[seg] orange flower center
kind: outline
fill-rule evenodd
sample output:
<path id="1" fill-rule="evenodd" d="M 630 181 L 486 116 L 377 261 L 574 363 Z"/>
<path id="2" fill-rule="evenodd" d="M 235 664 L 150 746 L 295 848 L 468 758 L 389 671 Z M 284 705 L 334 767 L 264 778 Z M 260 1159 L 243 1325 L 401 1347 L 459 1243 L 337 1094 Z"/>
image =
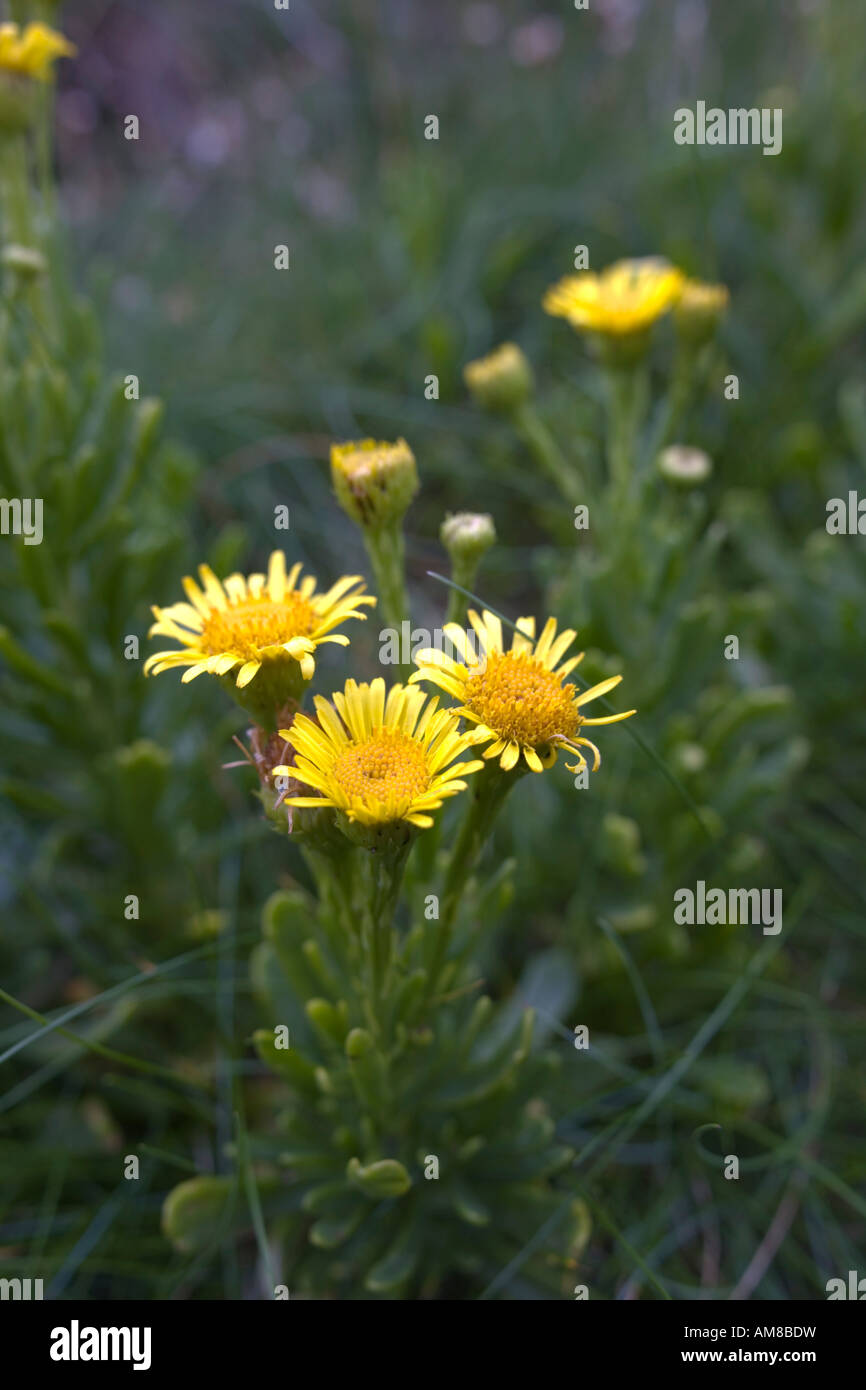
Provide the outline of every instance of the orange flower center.
<path id="1" fill-rule="evenodd" d="M 402 731 L 380 727 L 364 742 L 347 748 L 337 757 L 333 769 L 333 777 L 349 797 L 365 806 L 384 801 L 395 801 L 407 804 L 429 789 L 431 779 L 424 750 L 418 742 Z"/>
<path id="2" fill-rule="evenodd" d="M 318 619 L 310 603 L 295 591 L 288 591 L 279 604 L 266 597 L 258 599 L 251 598 L 223 610 L 213 609 L 204 622 L 201 637 L 202 649 L 210 655 L 230 653 L 252 660 L 257 659 L 263 647 L 284 643 L 295 637 L 311 635 Z"/>
<path id="3" fill-rule="evenodd" d="M 574 684 L 563 686 L 561 678 L 526 653 L 504 653 L 493 651 L 488 654 L 484 669 L 470 676 L 465 685 L 464 705 L 501 738 L 523 745 L 538 747 L 547 744 L 554 735 L 572 737 L 581 723 L 579 713 L 573 706 Z"/>

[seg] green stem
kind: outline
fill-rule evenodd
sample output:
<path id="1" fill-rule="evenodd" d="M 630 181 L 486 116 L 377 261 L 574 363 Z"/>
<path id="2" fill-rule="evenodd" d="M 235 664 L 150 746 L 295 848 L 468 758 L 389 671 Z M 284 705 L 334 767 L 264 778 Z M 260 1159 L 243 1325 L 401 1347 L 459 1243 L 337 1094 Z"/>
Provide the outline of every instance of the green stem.
<path id="1" fill-rule="evenodd" d="M 626 503 L 632 491 L 632 483 L 636 473 L 638 437 L 646 405 L 647 393 L 647 381 L 645 369 L 640 364 L 607 368 L 607 404 L 608 426 L 607 454 L 609 473 L 615 503 L 621 505 Z"/>
<path id="2" fill-rule="evenodd" d="M 393 951 L 393 921 L 398 901 L 404 870 L 414 837 L 408 835 L 402 843 L 387 845 L 367 855 L 368 875 L 368 918 L 367 947 L 370 970 L 372 1019 L 384 1043 L 386 1030 L 384 1011 L 390 982 Z"/>
<path id="3" fill-rule="evenodd" d="M 320 917 L 332 945 L 342 944 L 350 957 L 356 955 L 357 941 L 357 888 L 355 872 L 357 853 L 342 837 L 343 844 L 333 849 L 327 845 L 300 842 L 303 856 L 307 863 L 316 886 L 320 907 Z"/>
<path id="4" fill-rule="evenodd" d="M 36 245 L 31 205 L 27 161 L 27 149 L 24 135 L 5 133 L 0 136 L 0 185 L 2 189 L 4 236 L 6 242 L 32 247 Z"/>
<path id="5" fill-rule="evenodd" d="M 23 134 L 5 132 L 0 135 L 0 197 L 3 219 L 3 240 L 7 245 L 16 244 L 32 250 L 40 250 L 40 239 L 37 231 L 29 169 L 27 140 Z M 34 332 L 30 336 L 34 350 L 44 355 L 45 349 L 42 338 L 50 338 L 51 316 L 46 286 L 38 275 L 31 281 L 17 278 L 11 282 L 14 292 L 31 311 Z"/>
<path id="6" fill-rule="evenodd" d="M 440 915 L 428 971 L 427 999 L 431 998 L 438 985 L 451 941 L 457 911 L 467 884 L 511 787 L 525 772 L 525 765 L 519 764 L 507 774 L 493 761 L 470 780 L 470 800 L 451 855 L 444 882 Z"/>
<path id="7" fill-rule="evenodd" d="M 517 433 L 535 461 L 559 489 L 565 499 L 570 502 L 581 501 L 582 481 L 577 468 L 566 459 L 553 436 L 533 406 L 527 402 L 516 408 L 510 418 Z"/>
<path id="8" fill-rule="evenodd" d="M 452 561 L 452 581 L 467 590 L 473 590 L 479 567 L 480 560 L 455 557 Z M 467 596 L 456 589 L 450 587 L 446 617 L 446 623 L 455 623 L 462 628 L 466 628 L 468 603 Z"/>
<path id="9" fill-rule="evenodd" d="M 695 371 L 694 351 L 680 344 L 675 356 L 670 384 L 660 412 L 658 421 L 653 431 L 648 453 L 649 463 L 653 462 L 659 451 L 672 442 L 687 409 L 692 395 Z"/>
<path id="10" fill-rule="evenodd" d="M 410 620 L 409 606 L 405 580 L 405 548 L 401 523 L 397 521 L 363 529 L 363 535 L 374 574 L 379 602 L 379 611 L 384 621 L 384 625 L 394 630 L 400 640 L 403 620 Z M 408 664 L 398 666 L 399 679 L 405 681 L 413 668 Z"/>

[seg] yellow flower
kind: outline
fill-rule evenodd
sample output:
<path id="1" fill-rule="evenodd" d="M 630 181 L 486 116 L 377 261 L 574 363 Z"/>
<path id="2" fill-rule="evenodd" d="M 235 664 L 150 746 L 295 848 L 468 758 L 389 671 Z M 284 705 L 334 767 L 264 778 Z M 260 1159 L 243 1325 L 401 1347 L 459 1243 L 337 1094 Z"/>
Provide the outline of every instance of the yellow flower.
<path id="1" fill-rule="evenodd" d="M 455 763 L 455 759 L 470 747 L 472 739 L 461 733 L 453 712 L 438 709 L 438 696 L 429 698 L 418 688 L 396 685 L 386 693 L 384 680 L 378 677 L 370 684 L 347 681 L 344 691 L 333 693 L 334 706 L 319 695 L 314 700 L 318 721 L 297 713 L 290 728 L 279 732 L 297 750 L 294 765 L 274 769 L 275 775 L 290 776 L 321 793 L 317 796 L 289 796 L 286 803 L 298 807 L 335 807 L 353 822 L 378 827 L 403 821 L 422 829 L 433 825 L 430 813 L 467 786 L 462 777 L 484 766 L 477 760 Z"/>
<path id="2" fill-rule="evenodd" d="M 519 618 L 509 652 L 504 649 L 501 620 L 485 609 L 481 617 L 471 609 L 468 615 L 481 651 L 476 651 L 468 633 L 451 623 L 443 630 L 462 658 L 461 662 L 433 648 L 422 650 L 414 657 L 419 668 L 410 678 L 410 683 L 428 679 L 462 702 L 456 713 L 477 726 L 472 739 L 489 743 L 483 758 L 499 757 L 500 767 L 507 772 L 523 757 L 530 770 L 539 772 L 555 763 L 559 746 L 575 752 L 579 761 L 568 769 L 577 772 L 587 766 L 581 747 L 592 749 L 594 771 L 600 766 L 600 750 L 580 733 L 584 726 L 609 724 L 630 717 L 636 710 L 592 719 L 585 718 L 580 707 L 617 686 L 622 676 L 608 678 L 580 693 L 573 684 L 563 684 L 564 678 L 582 659 L 583 653 L 557 665 L 577 635 L 570 629 L 557 635 L 557 621 L 550 617 L 536 642 L 534 618 Z"/>
<path id="3" fill-rule="evenodd" d="M 589 271 L 564 278 L 548 290 L 543 301 L 544 310 L 552 315 L 566 318 L 574 328 L 617 338 L 639 333 L 647 329 L 659 318 L 669 311 L 678 300 L 684 280 L 682 272 L 661 258 L 621 260 L 597 275 Z"/>
<path id="4" fill-rule="evenodd" d="M 202 589 L 188 576 L 182 581 L 189 602 L 152 610 L 157 620 L 148 634 L 167 636 L 181 643 L 182 649 L 153 653 L 145 663 L 145 674 L 186 666 L 182 681 L 189 682 L 204 672 L 224 676 L 238 668 L 234 683 L 241 690 L 250 684 L 262 669 L 298 667 L 302 682 L 308 682 L 315 672 L 315 649 L 324 642 L 348 645 L 348 638 L 332 631 L 348 618 L 366 618 L 359 605 L 374 605 L 377 599 L 363 592 L 364 582 L 360 576 L 343 576 L 327 591 L 316 595 L 316 579 L 307 575 L 296 588 L 302 564 L 295 564 L 287 575 L 283 551 L 272 552 L 267 574 L 231 575 L 221 584 L 208 566 L 199 566 Z"/>
<path id="5" fill-rule="evenodd" d="M 0 68 L 44 82 L 51 80 L 53 61 L 64 56 L 73 56 L 77 49 L 64 36 L 41 22 L 28 24 L 22 32 L 15 23 L 3 23 L 0 27 Z"/>

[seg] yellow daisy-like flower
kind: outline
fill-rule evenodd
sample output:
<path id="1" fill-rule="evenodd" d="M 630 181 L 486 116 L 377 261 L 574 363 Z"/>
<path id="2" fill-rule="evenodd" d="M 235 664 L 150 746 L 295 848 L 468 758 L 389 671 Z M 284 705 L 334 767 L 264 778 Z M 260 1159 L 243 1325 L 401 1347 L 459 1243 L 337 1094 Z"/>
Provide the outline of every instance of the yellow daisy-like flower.
<path id="1" fill-rule="evenodd" d="M 685 278 L 680 270 L 661 258 L 620 260 L 599 274 L 588 271 L 564 278 L 548 290 L 542 303 L 546 313 L 566 319 L 577 329 L 618 338 L 642 332 L 670 310 L 679 298 Z"/>
<path id="2" fill-rule="evenodd" d="M 501 620 L 486 609 L 481 616 L 471 609 L 468 616 L 478 640 L 478 652 L 468 633 L 455 624 L 448 624 L 443 631 L 463 659 L 459 661 L 434 648 L 423 649 L 414 658 L 419 668 L 410 678 L 410 683 L 428 679 L 462 702 L 455 712 L 476 726 L 473 741 L 490 743 L 482 755 L 486 759 L 498 757 L 500 767 L 507 772 L 517 764 L 521 755 L 530 769 L 538 773 L 555 763 L 558 749 L 564 747 L 576 754 L 579 761 L 568 769 L 577 772 L 587 766 L 581 747 L 593 752 L 593 771 L 601 764 L 598 747 L 580 734 L 583 727 L 617 722 L 633 715 L 635 710 L 587 720 L 581 706 L 615 688 L 622 676 L 610 677 L 583 692 L 564 682 L 565 676 L 581 661 L 582 653 L 558 665 L 577 635 L 572 629 L 557 634 L 557 621 L 550 617 L 536 642 L 534 618 L 520 618 L 509 651 L 504 648 Z"/>
<path id="3" fill-rule="evenodd" d="M 343 576 L 329 590 L 316 594 L 316 580 L 310 575 L 297 584 L 302 566 L 297 562 L 287 574 L 283 551 L 274 551 L 269 558 L 268 574 L 231 574 L 222 584 L 207 565 L 199 566 L 201 589 L 190 576 L 182 580 L 189 602 L 152 610 L 157 620 L 148 634 L 170 637 L 182 644 L 182 649 L 159 652 L 148 657 L 143 671 L 158 673 L 174 667 L 187 667 L 182 679 L 185 683 L 206 672 L 220 676 L 236 671 L 235 684 L 241 690 L 251 683 L 263 667 L 295 663 L 304 683 L 314 676 L 316 647 L 326 642 L 347 646 L 350 639 L 332 631 L 349 618 L 365 619 L 360 605 L 375 605 L 376 598 L 363 592 L 364 582 L 360 576 Z"/>
<path id="4" fill-rule="evenodd" d="M 76 54 L 76 49 L 63 35 L 41 22 L 29 23 L 22 32 L 16 23 L 0 23 L 0 69 L 45 82 L 51 79 L 53 63 L 59 58 Z"/>
<path id="5" fill-rule="evenodd" d="M 348 680 L 343 691 L 333 693 L 334 706 L 319 695 L 314 699 L 318 722 L 298 713 L 290 728 L 279 732 L 297 750 L 293 766 L 274 768 L 274 775 L 290 776 L 316 790 L 319 796 L 287 796 L 287 804 L 298 807 L 334 807 L 350 820 L 372 828 L 404 822 L 423 829 L 434 824 L 429 812 L 438 809 L 446 799 L 467 788 L 463 777 L 484 767 L 479 759 L 455 763 L 455 759 L 471 746 L 471 738 L 461 732 L 453 712 L 438 708 L 438 696 L 429 698 L 418 688 L 396 685 L 387 692 L 382 677 L 369 684 Z"/>

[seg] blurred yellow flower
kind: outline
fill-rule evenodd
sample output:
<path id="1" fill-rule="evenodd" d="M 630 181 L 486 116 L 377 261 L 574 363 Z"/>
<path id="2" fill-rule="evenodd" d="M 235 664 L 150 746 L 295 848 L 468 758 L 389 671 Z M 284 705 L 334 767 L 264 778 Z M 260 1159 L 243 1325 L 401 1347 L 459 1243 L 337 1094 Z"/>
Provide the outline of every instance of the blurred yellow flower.
<path id="1" fill-rule="evenodd" d="M 290 776 L 321 793 L 317 796 L 288 796 L 285 802 L 294 807 L 333 807 L 363 826 L 384 826 L 403 821 L 420 828 L 429 828 L 434 822 L 429 813 L 442 805 L 443 800 L 467 789 L 463 777 L 482 768 L 483 762 L 476 760 L 455 763 L 456 758 L 471 747 L 471 739 L 460 732 L 458 721 L 450 710 L 438 710 L 438 697 L 429 698 L 418 688 L 396 685 L 386 693 L 384 680 L 378 677 L 370 684 L 347 681 L 344 691 L 333 693 L 334 706 L 320 696 L 314 698 L 317 720 L 297 713 L 290 728 L 279 731 L 297 752 L 293 765 L 274 768 L 274 775 Z"/>
<path id="2" fill-rule="evenodd" d="M 48 82 L 52 75 L 53 64 L 58 58 L 75 55 L 76 49 L 63 35 L 41 22 L 29 23 L 22 32 L 15 23 L 0 23 L 0 69 L 33 78 L 42 82 Z"/>
<path id="3" fill-rule="evenodd" d="M 316 580 L 308 575 L 295 587 L 302 567 L 298 562 L 287 575 L 283 551 L 272 552 L 267 574 L 230 575 L 222 584 L 206 564 L 199 567 L 202 589 L 188 576 L 182 581 L 189 602 L 152 610 L 157 620 L 148 634 L 172 637 L 184 648 L 152 654 L 145 663 L 145 674 L 185 666 L 184 683 L 205 672 L 222 676 L 237 669 L 236 686 L 242 690 L 256 677 L 263 666 L 296 662 L 303 682 L 311 680 L 315 669 L 314 652 L 324 642 L 349 645 L 349 638 L 332 630 L 349 618 L 366 618 L 359 606 L 376 604 L 376 598 L 363 592 L 364 582 L 360 576 L 343 576 L 325 593 L 316 594 Z"/>
<path id="4" fill-rule="evenodd" d="M 550 288 L 544 297 L 543 306 L 547 313 L 564 318 L 578 330 L 619 337 L 640 333 L 671 309 L 679 297 L 685 277 L 680 270 L 661 258 L 621 260 L 598 274 L 589 271 L 566 277 Z"/>
<path id="5" fill-rule="evenodd" d="M 587 765 L 581 747 L 589 748 L 594 755 L 593 771 L 600 765 L 600 751 L 579 733 L 584 726 L 609 724 L 630 717 L 635 710 L 593 719 L 585 719 L 580 707 L 614 688 L 623 677 L 611 677 L 580 693 L 573 684 L 563 685 L 564 677 L 581 661 L 583 653 L 557 665 L 577 635 L 572 629 L 558 634 L 556 620 L 550 617 L 536 642 L 534 618 L 519 618 L 509 652 L 504 649 L 501 620 L 486 609 L 481 616 L 471 609 L 468 615 L 481 649 L 477 653 L 468 633 L 455 624 L 446 625 L 444 632 L 463 659 L 459 661 L 432 647 L 416 653 L 417 670 L 409 681 L 429 680 L 462 702 L 455 712 L 475 725 L 473 742 L 490 742 L 482 757 L 498 757 L 501 769 L 508 771 L 523 758 L 529 768 L 537 773 L 555 763 L 559 746 L 574 752 L 579 761 L 568 770 L 579 771 Z"/>

